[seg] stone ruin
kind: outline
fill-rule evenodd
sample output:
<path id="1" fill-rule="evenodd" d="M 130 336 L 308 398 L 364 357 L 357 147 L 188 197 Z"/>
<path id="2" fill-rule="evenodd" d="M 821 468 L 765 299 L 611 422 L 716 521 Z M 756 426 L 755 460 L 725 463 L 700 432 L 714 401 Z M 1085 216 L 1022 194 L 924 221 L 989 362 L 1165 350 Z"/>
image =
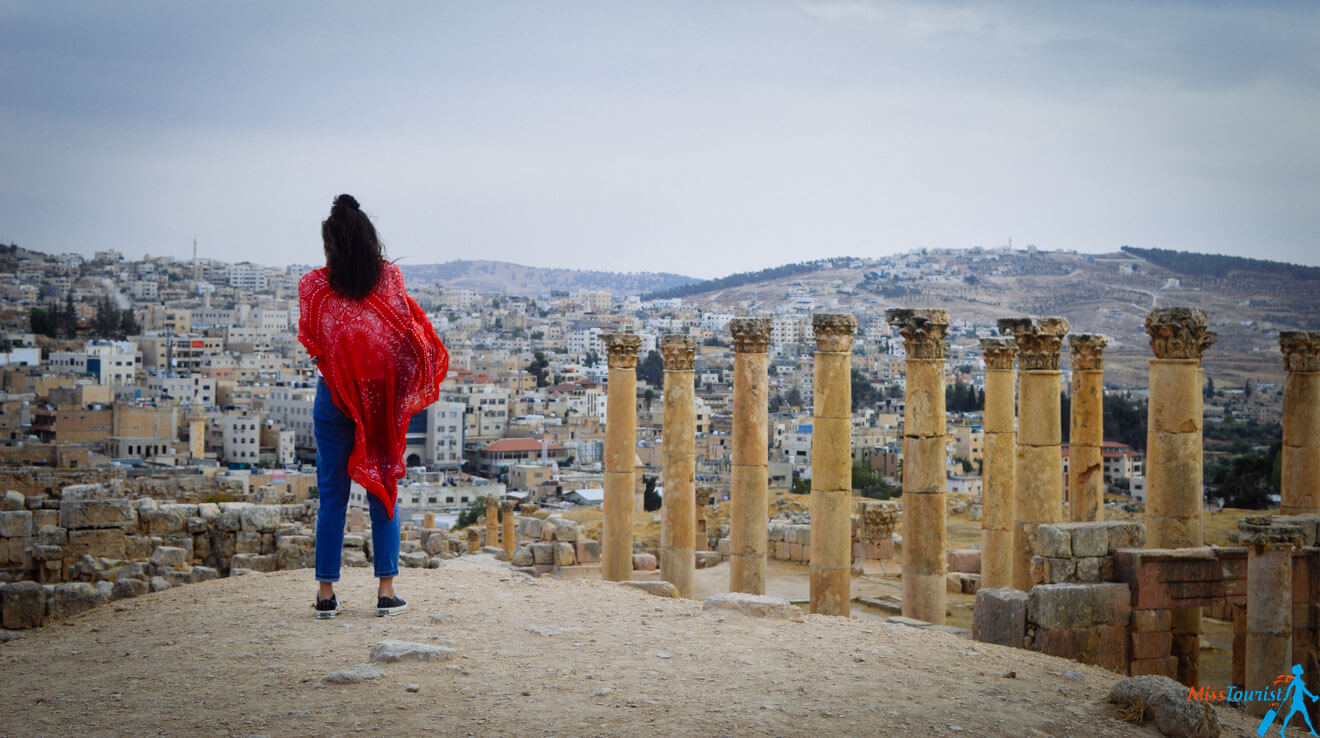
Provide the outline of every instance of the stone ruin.
<path id="1" fill-rule="evenodd" d="M 34 628 L 106 602 L 224 576 L 314 567 L 315 500 L 299 504 L 265 505 L 242 502 L 184 504 L 129 497 L 113 481 L 108 484 L 73 485 L 63 488 L 57 496 L 27 496 L 12 490 L 5 493 L 0 518 L 0 625 L 7 629 Z M 461 553 L 462 541 L 442 531 L 419 531 L 407 523 L 401 545 L 400 565 L 415 567 L 438 567 L 438 559 Z M 360 510 L 345 537 L 343 565 L 367 567 L 371 560 L 371 537 L 362 527 Z"/>

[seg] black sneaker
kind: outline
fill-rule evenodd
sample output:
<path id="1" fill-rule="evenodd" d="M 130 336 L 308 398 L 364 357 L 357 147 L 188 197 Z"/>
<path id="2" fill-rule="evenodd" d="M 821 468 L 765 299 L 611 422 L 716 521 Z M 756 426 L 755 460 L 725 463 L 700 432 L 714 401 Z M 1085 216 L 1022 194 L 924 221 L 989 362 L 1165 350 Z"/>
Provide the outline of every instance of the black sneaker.
<path id="1" fill-rule="evenodd" d="M 322 599 L 318 599 L 315 604 L 316 616 L 319 619 L 331 619 L 337 616 L 343 610 L 343 602 L 338 600 L 337 595 L 332 595 L 332 598 Z"/>
<path id="2" fill-rule="evenodd" d="M 377 613 L 378 617 L 393 616 L 401 614 L 407 610 L 407 603 L 402 599 L 398 597 L 383 597 L 378 597 L 377 608 Z"/>

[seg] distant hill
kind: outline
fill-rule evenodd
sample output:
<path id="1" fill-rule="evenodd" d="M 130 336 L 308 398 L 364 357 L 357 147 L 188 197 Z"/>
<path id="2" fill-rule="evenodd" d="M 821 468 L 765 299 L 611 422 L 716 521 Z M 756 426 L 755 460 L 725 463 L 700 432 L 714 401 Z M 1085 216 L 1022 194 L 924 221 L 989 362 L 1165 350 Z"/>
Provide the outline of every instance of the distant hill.
<path id="1" fill-rule="evenodd" d="M 456 260 L 437 264 L 398 264 L 409 284 L 432 284 L 486 291 L 500 291 L 508 294 L 532 296 L 557 291 L 568 291 L 584 289 L 607 289 L 619 295 L 636 295 L 669 289 L 697 282 L 697 279 L 677 274 L 648 272 L 624 273 L 556 268 L 531 267 L 508 262 L 484 260 Z"/>
<path id="2" fill-rule="evenodd" d="M 1260 273 L 1298 279 L 1313 280 L 1320 279 L 1320 267 L 1314 267 L 1243 257 L 1169 250 L 1164 249 L 1123 246 L 1122 251 L 1142 258 L 1172 271 L 1188 275 L 1214 277 L 1223 277 L 1234 271 Z"/>
<path id="3" fill-rule="evenodd" d="M 845 268 L 860 260 L 849 258 L 839 258 L 793 263 L 751 272 L 742 272 L 715 279 L 694 282 L 679 286 L 654 291 L 643 295 L 643 299 L 664 299 L 688 297 L 722 289 L 745 286 L 835 268 Z"/>

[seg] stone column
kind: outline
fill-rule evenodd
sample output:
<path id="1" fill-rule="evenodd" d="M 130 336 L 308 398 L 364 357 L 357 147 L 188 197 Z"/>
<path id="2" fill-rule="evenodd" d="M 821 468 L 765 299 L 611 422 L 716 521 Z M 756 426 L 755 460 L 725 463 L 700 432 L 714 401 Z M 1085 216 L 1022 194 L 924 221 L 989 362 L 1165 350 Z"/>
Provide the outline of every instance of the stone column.
<path id="1" fill-rule="evenodd" d="M 692 338 L 676 335 L 665 335 L 660 342 L 664 365 L 662 446 L 664 495 L 662 501 L 662 518 L 660 567 L 663 577 L 677 588 L 680 597 L 691 598 L 693 594 L 693 580 L 695 565 L 696 502 L 695 487 L 695 430 L 694 363 L 696 344 Z"/>
<path id="2" fill-rule="evenodd" d="M 1156 308 L 1147 315 L 1146 328 L 1155 357 L 1150 362 L 1147 463 L 1146 542 L 1150 548 L 1186 548 L 1203 546 L 1202 527 L 1203 496 L 1202 403 L 1200 361 L 1203 351 L 1215 342 L 1217 335 L 1207 331 L 1206 315 L 1201 309 L 1177 308 Z M 1179 660 L 1177 680 L 1192 687 L 1199 684 L 1200 608 L 1176 608 L 1172 610 L 1173 654 Z"/>
<path id="3" fill-rule="evenodd" d="M 466 535 L 466 543 L 467 553 L 472 554 L 477 553 L 481 547 L 480 536 L 480 530 L 474 525 L 470 525 L 465 529 Z"/>
<path id="4" fill-rule="evenodd" d="M 505 500 L 501 502 L 502 524 L 502 532 L 501 541 L 503 549 L 509 561 L 512 562 L 516 544 L 514 507 L 515 503 L 511 500 Z"/>
<path id="5" fill-rule="evenodd" d="M 1283 403 L 1283 444 L 1282 448 L 1281 515 L 1320 515 L 1320 331 L 1299 332 L 1290 331 L 1279 333 L 1286 373 Z"/>
<path id="6" fill-rule="evenodd" d="M 906 355 L 906 384 L 903 453 L 902 612 L 904 616 L 938 624 L 945 623 L 946 562 L 946 487 L 945 346 L 944 341 L 949 325 L 948 311 L 935 309 L 891 309 L 886 311 L 887 322 L 897 327 L 904 340 Z"/>
<path id="7" fill-rule="evenodd" d="M 424 516 L 423 529 L 434 529 L 436 520 L 434 512 L 426 512 Z"/>
<path id="8" fill-rule="evenodd" d="M 766 318 L 737 318 L 729 322 L 735 351 L 731 482 L 730 559 L 730 592 L 765 594 L 768 510 L 768 381 L 766 353 L 771 331 L 771 321 Z"/>
<path id="9" fill-rule="evenodd" d="M 1016 343 L 1010 338 L 981 338 L 981 345 L 986 364 L 982 488 L 982 553 L 981 572 L 983 588 L 1000 588 L 1012 586 L 1015 470 L 1016 456 L 1015 380 L 1014 367 L 1017 351 Z"/>
<path id="10" fill-rule="evenodd" d="M 1279 523 L 1267 516 L 1246 518 L 1238 522 L 1239 540 L 1248 549 L 1248 567 L 1244 689 L 1257 689 L 1273 687 L 1276 676 L 1289 673 L 1293 662 L 1292 624 L 1293 548 L 1303 541 L 1300 526 Z M 1265 702 L 1249 702 L 1248 707 L 1252 714 L 1262 715 L 1270 705 Z"/>
<path id="11" fill-rule="evenodd" d="M 817 348 L 814 359 L 814 398 L 812 452 L 809 612 L 827 615 L 849 616 L 851 595 L 851 511 L 852 507 L 851 460 L 851 346 L 856 327 L 855 316 L 844 314 L 820 314 L 812 316 Z"/>
<path id="12" fill-rule="evenodd" d="M 626 581 L 632 577 L 632 524 L 636 447 L 636 368 L 641 339 L 634 333 L 602 335 L 607 351 L 608 371 L 606 433 L 604 453 L 605 459 L 602 538 L 601 543 L 601 576 L 604 581 Z"/>
<path id="13" fill-rule="evenodd" d="M 1063 522 L 1063 480 L 1061 451 L 1060 350 L 1069 326 L 1063 318 L 1010 318 L 997 321 L 1000 332 L 1013 337 L 1019 350 L 1019 400 L 1015 471 L 1013 561 L 1012 587 L 1026 592 L 1032 587 L 1031 564 L 1036 529 L 1041 523 Z"/>
<path id="14" fill-rule="evenodd" d="M 499 501 L 495 496 L 490 495 L 485 498 L 486 512 L 486 529 L 485 546 L 496 547 L 499 545 L 499 523 L 498 519 Z"/>
<path id="15" fill-rule="evenodd" d="M 1072 522 L 1093 522 L 1103 520 L 1104 493 L 1105 489 L 1103 459 L 1103 350 L 1107 343 L 1106 338 L 1100 335 L 1078 334 L 1069 337 L 1073 373 L 1070 421 L 1070 452 L 1068 484 L 1069 513 Z"/>

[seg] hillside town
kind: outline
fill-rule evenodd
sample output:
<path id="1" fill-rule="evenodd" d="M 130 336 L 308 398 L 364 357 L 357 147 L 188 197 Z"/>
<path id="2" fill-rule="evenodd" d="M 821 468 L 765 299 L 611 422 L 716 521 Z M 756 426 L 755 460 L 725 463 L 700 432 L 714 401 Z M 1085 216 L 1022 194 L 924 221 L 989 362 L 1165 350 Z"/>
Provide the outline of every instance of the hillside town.
<path id="1" fill-rule="evenodd" d="M 696 471 L 699 483 L 727 495 L 730 466 L 733 358 L 728 323 L 751 310 L 769 316 L 769 482 L 772 492 L 806 492 L 811 475 L 813 379 L 811 315 L 824 310 L 855 309 L 858 326 L 853 346 L 852 457 L 872 496 L 892 496 L 901 482 L 904 384 L 904 346 L 879 309 L 858 311 L 859 301 L 880 298 L 830 280 L 788 280 L 762 285 L 756 296 L 643 298 L 602 289 L 555 290 L 531 296 L 422 283 L 408 286 L 450 351 L 450 369 L 439 401 L 411 419 L 405 458 L 409 470 L 399 501 L 407 520 L 433 513 L 448 521 L 465 505 L 490 495 L 554 506 L 600 504 L 607 368 L 602 334 L 633 332 L 641 339 L 636 384 L 638 493 L 661 493 L 663 373 L 657 342 L 666 333 L 695 339 Z M 198 477 L 223 499 L 298 502 L 315 492 L 312 411 L 316 374 L 298 340 L 297 280 L 312 266 L 277 267 L 161 257 L 128 260 L 115 251 L 50 255 L 11 246 L 0 249 L 0 310 L 4 316 L 1 459 L 9 468 L 28 467 L 85 471 L 94 482 L 101 474 Z M 978 340 L 997 334 L 994 323 L 959 320 L 956 314 L 949 333 L 947 487 L 951 493 L 980 497 L 985 367 Z M 861 281 L 917 279 L 976 282 L 957 271 L 972 254 L 944 260 L 914 253 L 871 262 L 837 265 L 862 271 Z M 1141 449 L 1106 438 L 1103 471 L 1108 491 L 1141 501 L 1144 485 Z M 1277 417 L 1277 404 L 1266 386 L 1251 408 L 1237 391 L 1238 412 Z M 992 269 L 1020 272 L 1022 260 L 1005 259 Z M 1143 395 L 1143 388 L 1109 388 L 1130 397 Z M 366 506 L 359 488 L 354 503 Z"/>

